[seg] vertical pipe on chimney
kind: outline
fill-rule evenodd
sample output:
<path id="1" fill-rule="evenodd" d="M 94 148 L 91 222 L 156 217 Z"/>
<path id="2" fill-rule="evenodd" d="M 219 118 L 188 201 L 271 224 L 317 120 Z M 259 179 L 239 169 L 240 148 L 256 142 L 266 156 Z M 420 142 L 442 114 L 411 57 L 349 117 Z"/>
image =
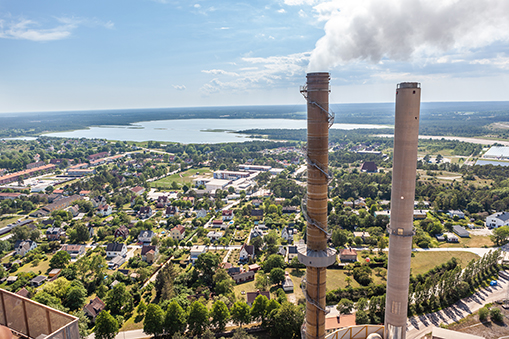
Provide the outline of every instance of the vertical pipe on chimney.
<path id="1" fill-rule="evenodd" d="M 406 339 L 406 329 L 410 268 L 412 245 L 412 238 L 414 234 L 413 221 L 416 175 L 420 104 L 420 97 L 421 91 L 419 83 L 401 83 L 397 86 L 396 97 L 394 145 L 393 162 L 390 224 L 388 228 L 389 234 L 389 251 L 385 316 L 385 339 Z"/>

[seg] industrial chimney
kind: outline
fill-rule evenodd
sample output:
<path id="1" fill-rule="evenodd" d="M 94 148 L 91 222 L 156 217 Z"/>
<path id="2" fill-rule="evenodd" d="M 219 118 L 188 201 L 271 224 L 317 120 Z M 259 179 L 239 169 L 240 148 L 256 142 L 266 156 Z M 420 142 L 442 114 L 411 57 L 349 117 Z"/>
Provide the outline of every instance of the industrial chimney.
<path id="1" fill-rule="evenodd" d="M 406 329 L 410 268 L 412 245 L 412 238 L 415 233 L 413 226 L 413 217 L 415 190 L 420 106 L 420 83 L 401 83 L 397 86 L 396 95 L 395 124 L 392 182 L 390 224 L 388 228 L 389 236 L 389 249 L 385 319 L 385 339 L 406 339 Z"/>
<path id="2" fill-rule="evenodd" d="M 307 221 L 307 245 L 298 245 L 298 259 L 307 267 L 306 274 L 306 288 L 304 292 L 306 299 L 306 320 L 303 332 L 303 338 L 310 339 L 321 339 L 325 337 L 326 293 L 326 268 L 334 263 L 336 258 L 336 250 L 327 247 L 327 241 L 331 234 L 327 230 L 327 214 L 328 184 L 331 177 L 328 170 L 328 130 L 332 125 L 334 118 L 333 114 L 329 112 L 329 86 L 330 74 L 325 72 L 307 74 L 307 85 L 301 88 L 301 92 L 307 100 L 307 159 L 308 163 L 307 174 L 307 195 L 303 200 L 302 211 Z"/>

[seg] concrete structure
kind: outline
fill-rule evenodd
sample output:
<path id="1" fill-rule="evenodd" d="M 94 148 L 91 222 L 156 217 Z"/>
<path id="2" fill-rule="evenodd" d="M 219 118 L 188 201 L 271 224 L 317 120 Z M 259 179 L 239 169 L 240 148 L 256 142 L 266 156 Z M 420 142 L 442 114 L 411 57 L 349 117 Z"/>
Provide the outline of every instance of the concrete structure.
<path id="1" fill-rule="evenodd" d="M 412 239 L 415 232 L 413 228 L 413 218 L 415 191 L 420 107 L 420 83 L 402 83 L 397 86 L 396 100 L 393 168 L 391 200 L 391 217 L 388 229 L 389 235 L 389 250 L 385 321 L 385 339 L 406 339 L 406 332 L 409 282 L 412 244 Z"/>
<path id="2" fill-rule="evenodd" d="M 474 335 L 467 333 L 463 332 L 459 332 L 438 327 L 433 327 L 432 332 L 431 338 L 434 339 L 484 339 L 485 337 Z"/>
<path id="3" fill-rule="evenodd" d="M 328 129 L 332 125 L 334 116 L 329 112 L 329 83 L 330 77 L 329 73 L 307 73 L 307 86 L 301 88 L 301 92 L 307 100 L 307 197 L 303 202 L 302 210 L 307 222 L 307 245 L 298 245 L 298 259 L 307 267 L 306 274 L 306 321 L 303 330 L 306 339 L 321 339 L 325 337 L 326 293 L 326 268 L 336 261 L 336 251 L 327 247 L 327 240 L 330 234 L 327 230 L 327 213 L 328 183 L 331 177 L 328 171 Z"/>

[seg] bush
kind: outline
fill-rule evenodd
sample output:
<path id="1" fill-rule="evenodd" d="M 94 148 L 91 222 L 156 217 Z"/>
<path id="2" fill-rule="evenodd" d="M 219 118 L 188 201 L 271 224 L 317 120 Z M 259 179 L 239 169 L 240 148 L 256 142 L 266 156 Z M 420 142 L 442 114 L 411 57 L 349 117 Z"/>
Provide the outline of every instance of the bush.
<path id="1" fill-rule="evenodd" d="M 490 310 L 490 317 L 492 321 L 497 322 L 503 322 L 503 316 L 500 310 L 500 309 L 495 307 Z"/>
<path id="2" fill-rule="evenodd" d="M 487 307 L 484 307 L 479 310 L 479 320 L 482 321 L 486 321 L 488 317 L 489 313 L 489 311 Z"/>

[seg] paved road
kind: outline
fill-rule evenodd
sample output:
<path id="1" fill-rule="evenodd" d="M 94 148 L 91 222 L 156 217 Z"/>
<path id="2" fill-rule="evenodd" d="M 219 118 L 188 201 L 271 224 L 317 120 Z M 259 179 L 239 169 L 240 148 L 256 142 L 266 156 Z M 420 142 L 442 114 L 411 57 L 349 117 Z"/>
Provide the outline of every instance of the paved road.
<path id="1" fill-rule="evenodd" d="M 499 276 L 498 282 L 500 286 L 488 287 L 483 289 L 471 296 L 461 300 L 455 304 L 441 311 L 419 316 L 415 316 L 408 319 L 407 324 L 407 339 L 417 339 L 421 338 L 426 334 L 431 332 L 433 326 L 439 327 L 441 323 L 448 324 L 454 323 L 467 316 L 477 311 L 488 303 L 495 302 L 496 300 L 505 299 L 509 285 L 509 280 L 501 276 Z"/>

